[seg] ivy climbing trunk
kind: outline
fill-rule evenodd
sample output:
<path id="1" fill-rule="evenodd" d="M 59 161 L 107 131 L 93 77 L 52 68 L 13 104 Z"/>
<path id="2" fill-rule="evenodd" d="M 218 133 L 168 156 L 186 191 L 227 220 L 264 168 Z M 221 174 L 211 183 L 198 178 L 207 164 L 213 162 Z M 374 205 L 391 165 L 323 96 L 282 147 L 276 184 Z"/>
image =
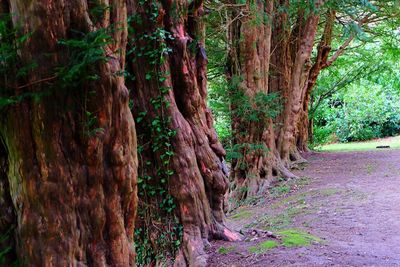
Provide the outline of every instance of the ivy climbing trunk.
<path id="1" fill-rule="evenodd" d="M 178 222 L 171 219 L 175 224 L 183 226 L 182 241 L 175 260 L 175 265 L 205 266 L 207 257 L 204 248 L 209 239 L 239 240 L 239 235 L 227 229 L 224 222 L 224 196 L 228 188 L 227 172 L 223 162 L 225 152 L 217 137 L 213 124 L 212 115 L 206 104 L 207 88 L 206 68 L 207 62 L 203 38 L 204 25 L 202 21 L 204 10 L 202 1 L 173 0 L 161 1 L 132 2 L 128 12 L 132 15 L 132 53 L 129 60 L 134 78 L 132 85 L 133 107 L 134 115 L 138 123 L 138 131 L 141 161 L 139 171 L 140 180 L 139 187 L 140 208 L 139 213 L 139 224 L 152 242 L 151 251 L 160 254 L 166 254 L 160 243 L 168 230 L 168 226 L 164 224 L 166 217 L 176 217 Z M 137 245 L 138 249 L 146 243 L 146 234 Z M 143 251 L 143 262 L 155 261 L 154 256 L 146 261 L 144 254 L 152 253 Z M 170 199 L 169 203 L 165 203 L 164 199 Z"/>
<path id="2" fill-rule="evenodd" d="M 57 0 L 49 1 L 1 0 L 2 11 L 11 15 L 18 36 L 28 36 L 18 48 L 19 66 L 24 67 L 28 74 L 2 76 L 0 82 L 2 100 L 8 98 L 19 102 L 1 109 L 0 128 L 0 163 L 3 171 L 5 151 L 8 168 L 6 176 L 0 170 L 0 228 L 5 220 L 3 204 L 16 215 L 16 252 L 21 266 L 135 266 L 133 235 L 137 201 L 136 190 L 137 166 L 135 127 L 128 104 L 129 93 L 120 74 L 124 69 L 127 28 L 126 4 L 123 0 L 99 1 L 99 6 L 94 7 L 85 0 Z M 14 223 L 11 217 L 7 223 Z M 8 194 L 13 201 L 10 205 Z"/>
<path id="3" fill-rule="evenodd" d="M 233 153 L 238 156 L 232 160 L 231 177 L 234 186 L 232 192 L 233 198 L 238 201 L 264 193 L 270 183 L 273 176 L 295 177 L 282 164 L 275 145 L 275 138 L 272 119 L 279 113 L 280 106 L 278 95 L 270 93 L 268 84 L 269 80 L 273 5 L 273 1 L 263 1 L 246 1 L 246 7 L 232 12 L 229 30 L 228 78 L 230 85 L 231 110 L 233 138 Z M 239 12 L 247 14 L 244 18 L 238 19 Z M 240 4 L 238 1 L 231 4 Z"/>

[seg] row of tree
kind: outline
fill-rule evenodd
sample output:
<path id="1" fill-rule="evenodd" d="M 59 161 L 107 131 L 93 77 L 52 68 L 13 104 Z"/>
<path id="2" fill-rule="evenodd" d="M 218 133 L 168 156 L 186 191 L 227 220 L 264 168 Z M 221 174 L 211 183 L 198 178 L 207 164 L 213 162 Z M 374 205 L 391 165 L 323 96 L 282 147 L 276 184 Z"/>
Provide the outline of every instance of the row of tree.
<path id="1" fill-rule="evenodd" d="M 225 153 L 213 126 L 213 117 L 206 103 L 207 89 L 207 57 L 205 51 L 205 24 L 203 18 L 208 11 L 202 0 L 34 0 L 0 0 L 0 233 L 6 233 L 0 240 L 1 264 L 12 264 L 17 259 L 20 266 L 128 266 L 163 261 L 174 260 L 176 265 L 205 266 L 206 262 L 205 248 L 209 239 L 239 240 L 241 236 L 225 227 L 226 196 L 229 186 L 228 171 L 224 161 Z M 230 103 L 235 144 L 243 156 L 233 161 L 231 168 L 232 194 L 237 200 L 261 193 L 274 176 L 294 177 L 289 169 L 293 163 L 302 160 L 299 152 L 306 150 L 309 96 L 320 70 L 330 65 L 356 37 L 352 31 L 346 41 L 331 56 L 332 28 L 339 8 L 354 7 L 353 14 L 341 13 L 338 19 L 358 26 L 379 21 L 383 16 L 380 9 L 366 1 L 314 1 L 262 0 L 232 1 L 224 2 L 214 1 L 206 6 L 220 5 L 213 11 L 227 14 L 224 22 L 228 45 L 226 76 L 230 83 Z M 320 23 L 324 24 L 315 59 L 311 60 Z M 395 5 L 389 1 L 376 1 L 385 5 Z"/>
<path id="2" fill-rule="evenodd" d="M 230 145 L 233 151 L 231 177 L 234 182 L 233 195 L 238 201 L 262 194 L 269 185 L 272 177 L 295 177 L 289 170 L 304 161 L 300 153 L 308 151 L 309 132 L 313 133 L 309 117 L 309 107 L 311 95 L 321 71 L 331 66 L 338 58 L 355 45 L 362 46 L 374 40 L 374 35 L 383 33 L 380 25 L 387 20 L 393 23 L 398 16 L 398 4 L 392 1 L 223 1 L 207 2 L 207 7 L 215 13 L 208 22 L 212 27 L 208 34 L 218 40 L 209 43 L 217 48 L 213 49 L 214 63 L 210 73 L 219 80 L 217 73 L 225 73 L 229 84 L 228 89 L 223 89 L 216 94 L 228 96 L 230 108 L 229 112 L 233 136 Z M 221 58 L 218 54 L 218 48 L 227 47 L 226 66 L 218 65 Z M 393 35 L 398 26 L 388 25 L 387 31 Z"/>

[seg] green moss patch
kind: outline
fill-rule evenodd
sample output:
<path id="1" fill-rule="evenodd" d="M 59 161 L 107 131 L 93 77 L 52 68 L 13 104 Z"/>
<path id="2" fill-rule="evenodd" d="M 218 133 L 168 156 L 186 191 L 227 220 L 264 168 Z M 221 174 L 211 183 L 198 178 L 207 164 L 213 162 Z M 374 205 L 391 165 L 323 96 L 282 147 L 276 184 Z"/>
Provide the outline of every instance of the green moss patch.
<path id="1" fill-rule="evenodd" d="M 317 237 L 297 229 L 286 229 L 288 230 L 283 230 L 278 232 L 278 234 L 282 236 L 282 245 L 286 247 L 290 247 L 307 246 L 311 244 L 312 243 L 321 243 L 322 241 L 321 239 Z"/>
<path id="2" fill-rule="evenodd" d="M 221 247 L 216 251 L 220 254 L 223 254 L 224 255 L 234 251 L 236 248 L 234 246 L 224 247 L 223 246 Z"/>
<path id="3" fill-rule="evenodd" d="M 233 220 L 237 220 L 246 219 L 251 217 L 253 213 L 252 212 L 247 210 L 242 210 L 244 211 L 239 211 L 239 212 L 231 216 L 231 217 Z"/>
<path id="4" fill-rule="evenodd" d="M 255 246 L 249 247 L 248 251 L 251 253 L 255 253 L 258 254 L 263 253 L 269 250 L 270 249 L 277 247 L 278 244 L 275 241 L 269 240 L 262 242 L 258 244 Z"/>

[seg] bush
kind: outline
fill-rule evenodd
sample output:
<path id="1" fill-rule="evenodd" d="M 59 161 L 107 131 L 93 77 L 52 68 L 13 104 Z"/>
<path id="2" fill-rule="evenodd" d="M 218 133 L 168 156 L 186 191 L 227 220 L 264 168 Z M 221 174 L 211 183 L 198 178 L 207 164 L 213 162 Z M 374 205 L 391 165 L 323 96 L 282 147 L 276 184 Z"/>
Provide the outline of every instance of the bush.
<path id="1" fill-rule="evenodd" d="M 349 90 L 337 94 L 330 99 L 326 101 L 316 115 L 316 123 L 314 131 L 314 146 L 328 143 L 334 141 L 331 136 L 335 135 L 340 142 L 360 141 L 396 135 L 400 133 L 400 107 L 398 104 L 400 100 L 399 92 L 380 87 L 381 86 L 360 83 L 356 85 L 350 86 Z"/>

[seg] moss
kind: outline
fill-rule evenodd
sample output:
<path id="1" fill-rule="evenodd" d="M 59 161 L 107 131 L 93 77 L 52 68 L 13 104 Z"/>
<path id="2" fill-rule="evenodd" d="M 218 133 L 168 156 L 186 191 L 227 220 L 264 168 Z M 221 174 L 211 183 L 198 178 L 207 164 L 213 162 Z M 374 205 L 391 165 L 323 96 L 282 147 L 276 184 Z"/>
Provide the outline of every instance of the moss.
<path id="1" fill-rule="evenodd" d="M 255 246 L 249 247 L 248 251 L 251 253 L 255 253 L 258 254 L 263 253 L 267 251 L 276 247 L 277 247 L 278 244 L 275 241 L 269 240 L 262 242 L 258 244 Z"/>
<path id="2" fill-rule="evenodd" d="M 216 251 L 220 254 L 227 254 L 234 251 L 236 248 L 233 246 L 225 247 L 223 246 L 221 247 Z"/>
<path id="3" fill-rule="evenodd" d="M 251 211 L 247 210 L 242 210 L 231 216 L 232 219 L 237 220 L 246 219 L 251 217 L 253 213 Z"/>
<path id="4" fill-rule="evenodd" d="M 282 236 L 282 245 L 286 247 L 309 246 L 312 242 L 320 243 L 323 241 L 321 239 L 317 237 L 302 231 L 295 229 L 286 229 L 288 230 L 283 230 L 278 232 L 278 234 Z"/>
<path id="5" fill-rule="evenodd" d="M 279 182 L 272 188 L 269 191 L 272 197 L 276 198 L 282 196 L 289 194 L 292 190 L 297 190 L 301 188 L 310 183 L 310 178 L 304 177 L 302 177 L 298 179 L 288 180 L 283 180 Z"/>
<path id="6" fill-rule="evenodd" d="M 252 226 L 268 230 L 275 230 L 279 229 L 286 228 L 291 224 L 292 224 L 296 217 L 300 215 L 304 215 L 309 214 L 315 211 L 315 207 L 311 207 L 304 201 L 306 200 L 302 200 L 298 203 L 281 210 L 279 213 L 265 215 L 252 224 Z"/>

